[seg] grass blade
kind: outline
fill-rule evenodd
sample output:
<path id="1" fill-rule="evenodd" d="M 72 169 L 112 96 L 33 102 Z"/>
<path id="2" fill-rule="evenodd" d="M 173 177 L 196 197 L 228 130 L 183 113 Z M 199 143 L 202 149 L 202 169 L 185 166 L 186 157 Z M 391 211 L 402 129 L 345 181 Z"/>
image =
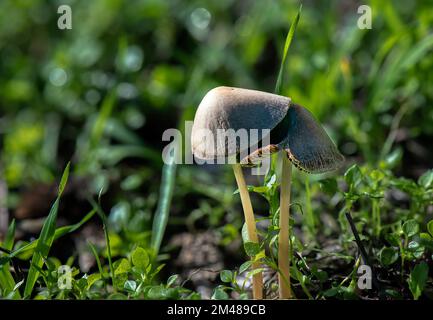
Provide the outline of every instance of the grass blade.
<path id="1" fill-rule="evenodd" d="M 283 82 L 284 73 L 287 62 L 287 56 L 288 50 L 290 46 L 299 21 L 302 8 L 302 5 L 300 5 L 299 9 L 294 21 L 292 23 L 286 38 L 284 49 L 278 76 L 275 88 L 275 93 L 280 95 Z"/>
<path id="2" fill-rule="evenodd" d="M 279 270 L 278 274 L 279 292 L 279 299 L 289 299 L 293 297 L 290 281 L 290 264 L 293 259 L 293 254 L 290 248 L 290 237 L 291 233 L 290 226 L 290 208 L 291 170 L 291 162 L 285 157 L 283 157 L 282 166 L 282 172 L 280 192 L 280 211 L 279 222 L 278 251 L 278 266 Z M 284 49 L 279 72 L 275 88 L 275 93 L 280 94 L 282 89 L 287 60 L 288 49 L 289 49 L 300 18 L 300 14 L 303 6 L 301 5 L 295 18 L 295 19 L 292 23 L 286 38 Z"/>
<path id="3" fill-rule="evenodd" d="M 114 270 L 112 262 L 112 256 L 110 242 L 108 231 L 107 222 L 107 218 L 100 205 L 90 198 L 89 200 L 93 207 L 96 211 L 101 219 L 103 226 L 104 233 L 107 249 L 107 255 L 109 264 L 111 279 L 112 277 L 112 283 L 114 291 L 116 291 L 115 285 L 115 281 Z M 99 199 L 100 199 L 102 192 L 102 188 L 99 194 Z"/>
<path id="4" fill-rule="evenodd" d="M 24 292 L 24 297 L 30 297 L 38 277 L 40 273 L 39 270 L 43 266 L 44 260 L 47 256 L 54 240 L 58 210 L 61 196 L 66 185 L 69 175 L 70 163 L 68 163 L 63 173 L 59 186 L 57 198 L 52 206 L 48 215 L 43 225 L 32 259 L 29 271 L 27 277 Z"/>
<path id="5" fill-rule="evenodd" d="M 55 231 L 54 237 L 54 241 L 65 235 L 69 233 L 71 233 L 77 230 L 88 221 L 95 215 L 96 211 L 97 210 L 93 209 L 83 217 L 82 220 L 75 224 L 58 228 Z M 38 239 L 37 239 L 23 246 L 9 254 L 8 258 L 11 258 L 19 256 L 23 254 L 28 253 L 28 251 L 33 250 L 35 249 L 37 245 Z"/>
<path id="6" fill-rule="evenodd" d="M 164 164 L 163 168 L 161 184 L 160 189 L 160 196 L 156 213 L 154 219 L 152 227 L 152 231 L 151 246 L 153 249 L 156 256 L 159 251 L 164 233 L 167 225 L 171 201 L 173 193 L 174 185 L 175 185 L 176 167 L 173 156 L 170 163 Z"/>
<path id="7" fill-rule="evenodd" d="M 9 293 L 13 292 L 16 285 L 15 281 L 10 271 L 10 263 L 6 261 L 0 268 L 0 286 L 2 290 L 4 296 L 8 295 Z M 15 220 L 12 221 L 8 228 L 4 243 L 4 249 L 8 250 L 12 250 L 14 242 L 14 238 L 16 226 Z M 13 295 L 13 298 L 20 298 L 20 294 L 17 290 Z"/>

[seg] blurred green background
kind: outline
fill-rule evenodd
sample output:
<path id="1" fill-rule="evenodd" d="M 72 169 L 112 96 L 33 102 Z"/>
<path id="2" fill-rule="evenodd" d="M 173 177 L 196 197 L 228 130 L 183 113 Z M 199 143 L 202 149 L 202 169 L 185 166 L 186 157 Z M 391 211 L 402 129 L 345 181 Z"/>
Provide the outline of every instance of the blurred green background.
<path id="1" fill-rule="evenodd" d="M 127 236 L 138 235 L 130 242 L 149 241 L 152 217 L 157 205 L 162 166 L 161 152 L 166 143 L 161 141 L 163 130 L 181 126 L 184 120 L 192 120 L 198 103 L 207 91 L 219 85 L 236 86 L 273 92 L 286 33 L 299 7 L 299 1 L 278 1 L 94 0 L 90 1 L 2 0 L 0 4 L 0 174 L 3 193 L 8 192 L 2 204 L 10 216 L 25 219 L 45 216 L 54 196 L 50 187 L 58 178 L 67 161 L 72 160 L 74 180 L 69 191 L 72 199 L 59 215 L 72 221 L 85 214 L 87 195 L 96 194 L 104 186 L 104 205 L 109 212 L 114 232 L 128 231 Z M 433 165 L 433 3 L 429 1 L 333 1 L 303 1 L 302 16 L 289 52 L 288 67 L 283 93 L 314 112 L 347 159 L 346 168 L 355 163 L 381 168 L 391 157 L 395 163 L 394 174 L 416 179 Z M 221 227 L 227 244 L 235 238 L 241 225 L 240 214 L 233 205 L 234 180 L 228 167 L 207 168 L 179 165 L 169 224 L 168 234 L 181 230 L 221 226 L 221 221 L 233 222 Z M 372 30 L 362 30 L 357 27 L 357 8 L 366 3 L 372 8 Z M 63 3 L 72 7 L 72 30 L 59 30 L 57 9 Z"/>

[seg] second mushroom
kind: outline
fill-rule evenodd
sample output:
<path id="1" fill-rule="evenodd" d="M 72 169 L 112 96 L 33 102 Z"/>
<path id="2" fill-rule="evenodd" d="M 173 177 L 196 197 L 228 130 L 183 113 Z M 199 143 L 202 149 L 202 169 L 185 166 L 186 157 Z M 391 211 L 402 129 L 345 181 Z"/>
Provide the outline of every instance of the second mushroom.
<path id="1" fill-rule="evenodd" d="M 247 228 L 249 240 L 255 242 L 259 242 L 253 210 L 241 167 L 260 165 L 264 157 L 279 151 L 283 153 L 281 176 L 279 227 L 278 256 L 279 282 L 279 293 L 280 299 L 288 299 L 292 297 L 290 286 L 290 256 L 289 225 L 291 177 L 291 163 L 301 170 L 311 173 L 319 173 L 337 169 L 345 160 L 325 131 L 306 108 L 293 103 L 290 98 L 261 91 L 229 87 L 218 87 L 211 90 L 205 95 L 196 112 L 191 136 L 192 152 L 196 158 L 217 163 L 232 163 L 239 190 Z M 238 134 L 241 129 L 249 133 L 253 130 L 268 130 L 270 136 L 259 141 L 242 141 L 244 136 Z M 263 294 L 262 274 L 258 272 L 253 277 L 253 299 L 261 299 Z M 260 268 L 258 264 L 253 264 L 253 268 Z"/>

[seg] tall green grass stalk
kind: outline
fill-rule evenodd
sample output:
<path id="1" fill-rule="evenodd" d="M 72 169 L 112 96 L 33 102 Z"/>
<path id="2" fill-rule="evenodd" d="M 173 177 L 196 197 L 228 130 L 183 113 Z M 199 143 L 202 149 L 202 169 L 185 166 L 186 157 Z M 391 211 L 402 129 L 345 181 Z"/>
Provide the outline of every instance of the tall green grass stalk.
<path id="1" fill-rule="evenodd" d="M 279 295 L 280 299 L 290 299 L 292 296 L 290 285 L 290 261 L 292 261 L 292 252 L 290 244 L 290 213 L 291 173 L 292 166 L 291 162 L 287 159 L 287 155 L 283 151 L 282 174 L 280 197 L 279 235 L 278 243 Z M 295 31 L 299 21 L 302 8 L 301 4 L 294 21 L 292 23 L 286 38 L 281 64 L 275 88 L 275 93 L 280 94 L 282 89 L 286 65 L 287 65 L 287 54 L 294 36 Z"/>
<path id="2" fill-rule="evenodd" d="M 169 162 L 164 164 L 162 171 L 162 175 L 158 205 L 154 216 L 152 228 L 151 245 L 152 248 L 156 257 L 158 255 L 164 234 L 167 226 L 170 208 L 176 179 L 177 165 L 174 160 L 176 150 L 173 150 L 174 153 L 170 156 Z M 182 106 L 186 106 L 192 99 L 193 94 L 198 86 L 204 74 L 204 70 L 200 67 L 196 67 L 192 72 L 191 77 L 188 83 L 186 91 L 181 103 Z M 184 126 L 184 122 L 187 118 L 190 110 L 189 108 L 185 108 L 178 127 L 184 135 L 186 134 Z"/>
<path id="3" fill-rule="evenodd" d="M 25 285 L 24 294 L 24 298 L 30 298 L 36 282 L 40 274 L 40 270 L 44 263 L 44 259 L 48 258 L 49 251 L 53 243 L 55 235 L 57 216 L 61 196 L 68 180 L 70 168 L 70 163 L 68 163 L 64 171 L 59 185 L 57 198 L 51 208 L 47 218 L 44 223 L 35 248 L 31 262 Z"/>
<path id="4" fill-rule="evenodd" d="M 153 249 L 156 256 L 159 251 L 168 220 L 170 207 L 175 183 L 176 171 L 177 166 L 174 161 L 174 155 L 171 155 L 169 163 L 164 164 L 162 174 L 162 178 L 160 188 L 160 192 L 158 205 L 153 222 L 152 229 L 151 246 Z"/>
<path id="5" fill-rule="evenodd" d="M 109 265 L 110 270 L 110 274 L 112 279 L 113 290 L 116 291 L 114 270 L 112 260 L 112 255 L 110 241 L 108 229 L 107 217 L 101 207 L 100 202 L 101 197 L 102 193 L 102 188 L 99 193 L 98 199 L 98 203 L 97 203 L 92 199 L 90 198 L 89 200 L 93 207 L 96 211 L 102 222 L 103 226 L 104 235 L 107 249 L 107 257 Z"/>
<path id="6" fill-rule="evenodd" d="M 10 263 L 5 261 L 4 264 L 0 265 L 0 286 L 2 290 L 2 295 L 5 296 L 12 295 L 11 297 L 14 299 L 18 299 L 21 297 L 19 291 L 14 289 L 16 285 L 15 281 L 10 271 Z M 14 242 L 14 238 L 16 226 L 15 219 L 13 219 L 8 228 L 4 243 L 3 244 L 5 250 L 12 250 Z"/>

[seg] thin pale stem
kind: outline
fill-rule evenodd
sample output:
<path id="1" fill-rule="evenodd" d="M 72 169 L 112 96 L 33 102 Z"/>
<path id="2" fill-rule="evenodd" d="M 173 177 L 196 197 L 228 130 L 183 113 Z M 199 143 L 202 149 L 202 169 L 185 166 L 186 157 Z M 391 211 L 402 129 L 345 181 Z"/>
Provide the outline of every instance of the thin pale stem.
<path id="1" fill-rule="evenodd" d="M 280 195 L 280 207 L 279 228 L 278 253 L 279 281 L 279 295 L 280 299 L 290 299 L 292 296 L 290 285 L 290 263 L 289 250 L 290 252 L 289 243 L 289 224 L 290 212 L 289 208 L 290 204 L 291 184 L 291 177 L 292 165 L 285 153 L 283 153 L 281 186 Z"/>
<path id="2" fill-rule="evenodd" d="M 249 240 L 253 242 L 258 243 L 258 239 L 255 220 L 252 206 L 250 198 L 243 174 L 240 164 L 234 164 L 233 168 L 239 191 L 248 233 Z M 253 277 L 253 299 L 263 299 L 263 281 L 262 272 L 257 272 Z M 252 266 L 254 270 L 260 268 L 260 264 L 258 262 L 254 262 Z"/>

